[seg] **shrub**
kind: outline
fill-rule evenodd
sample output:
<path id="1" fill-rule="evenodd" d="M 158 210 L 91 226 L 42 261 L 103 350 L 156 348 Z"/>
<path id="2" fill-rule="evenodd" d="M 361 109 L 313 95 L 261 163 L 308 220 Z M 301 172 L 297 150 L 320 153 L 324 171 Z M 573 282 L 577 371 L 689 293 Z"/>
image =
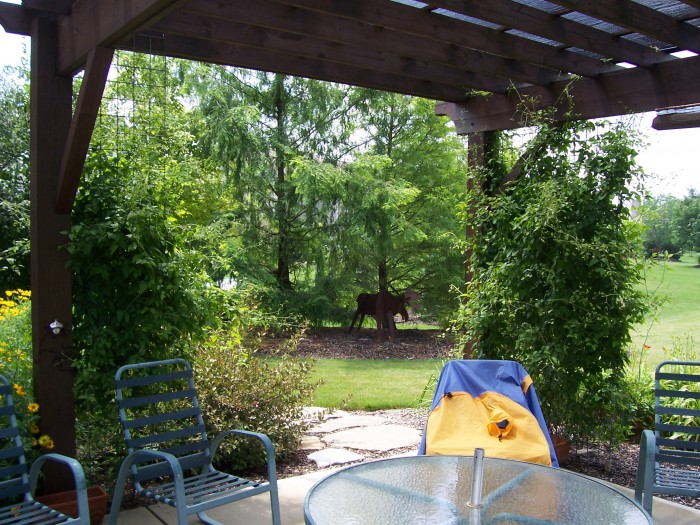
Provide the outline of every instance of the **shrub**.
<path id="1" fill-rule="evenodd" d="M 642 278 L 643 261 L 636 259 L 640 232 L 629 220 L 629 211 L 623 204 L 635 196 L 629 188 L 635 172 L 633 141 L 626 129 L 603 132 L 590 123 L 574 122 L 551 128 L 543 127 L 523 164 L 522 176 L 499 191 L 488 191 L 500 183 L 500 174 L 481 174 L 481 185 L 471 195 L 475 212 L 469 219 L 476 234 L 470 246 L 473 250 L 470 262 L 474 275 L 465 294 L 457 324 L 474 344 L 475 358 L 510 359 L 521 362 L 532 375 L 546 420 L 554 429 L 581 439 L 609 439 L 611 418 L 624 404 L 624 378 L 631 327 L 642 320 L 648 308 L 648 300 L 637 285 Z M 611 433 L 620 437 L 622 429 Z"/>
<path id="2" fill-rule="evenodd" d="M 212 438 L 225 430 L 235 428 L 261 432 L 269 436 L 275 446 L 277 456 L 282 459 L 297 450 L 301 437 L 307 426 L 302 420 L 302 409 L 311 399 L 316 385 L 308 381 L 313 361 L 295 358 L 292 352 L 284 351 L 274 358 L 263 358 L 242 345 L 240 335 L 234 330 L 214 333 L 204 342 L 199 344 L 193 366 L 199 399 L 208 432 Z M 264 463 L 263 449 L 253 440 L 226 439 L 222 444 L 216 456 L 218 467 L 236 470 L 261 467 Z"/>

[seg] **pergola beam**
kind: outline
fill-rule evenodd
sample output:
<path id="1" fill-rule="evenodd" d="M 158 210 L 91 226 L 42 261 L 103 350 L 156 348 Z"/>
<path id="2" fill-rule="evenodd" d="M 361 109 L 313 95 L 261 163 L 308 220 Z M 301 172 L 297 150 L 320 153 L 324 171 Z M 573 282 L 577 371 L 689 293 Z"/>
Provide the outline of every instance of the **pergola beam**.
<path id="1" fill-rule="evenodd" d="M 57 213 L 70 213 L 77 194 L 79 183 L 96 120 L 99 110 L 114 50 L 107 48 L 96 48 L 89 53 L 87 63 L 76 106 L 75 114 L 72 120 L 59 173 L 57 189 L 56 209 Z"/>
<path id="2" fill-rule="evenodd" d="M 342 75 L 349 84 L 377 89 L 381 86 L 386 90 L 427 98 L 435 98 L 435 92 L 439 93 L 440 99 L 455 100 L 463 97 L 465 89 L 428 80 L 409 77 L 372 69 L 353 67 L 333 62 L 318 63 L 312 59 L 291 55 L 285 57 L 271 54 L 264 50 L 207 40 L 176 36 L 170 36 L 167 41 L 167 56 L 199 61 L 201 56 L 208 56 L 208 62 L 280 73 L 309 78 L 324 79 Z M 152 43 L 138 38 L 132 41 L 130 49 L 134 51 L 148 52 L 152 54 L 165 54 L 165 49 L 153 48 Z M 465 81 L 470 77 L 466 74 Z"/>
<path id="3" fill-rule="evenodd" d="M 366 61 L 369 56 L 373 62 L 365 66 L 404 72 L 423 66 L 432 69 L 445 69 L 445 73 L 456 75 L 456 85 L 464 85 L 458 74 L 468 71 L 491 78 L 494 86 L 507 86 L 514 82 L 530 82 L 546 84 L 562 78 L 558 71 L 532 64 L 516 62 L 510 59 L 465 47 L 458 47 L 442 42 L 437 42 L 425 36 L 364 26 L 356 22 L 320 13 L 312 13 L 262 0 L 258 0 L 255 12 L 240 4 L 216 5 L 206 1 L 191 4 L 181 13 L 170 16 L 153 26 L 154 30 L 170 34 L 201 28 L 200 33 L 211 39 L 262 48 L 271 52 L 295 53 L 319 59 L 345 62 Z M 314 27 L 320 28 L 312 37 L 304 34 L 308 29 L 312 18 Z M 480 85 L 472 88 L 490 90 L 488 78 Z M 436 78 L 434 73 L 428 73 L 429 77 Z"/>
<path id="4" fill-rule="evenodd" d="M 700 28 L 685 22 L 679 22 L 669 16 L 638 2 L 633 2 L 629 0 L 617 0 L 613 2 L 593 0 L 550 0 L 554 3 L 585 14 L 598 19 L 622 26 L 631 31 L 638 32 L 678 47 L 700 53 Z"/>
<path id="5" fill-rule="evenodd" d="M 30 36 L 32 16 L 22 6 L 13 4 L 0 3 L 0 23 L 6 32 L 19 35 L 26 36 Z"/>
<path id="6" fill-rule="evenodd" d="M 513 35 L 477 24 L 460 21 L 426 11 L 422 12 L 417 9 L 400 4 L 378 0 L 355 0 L 351 2 L 336 2 L 332 0 L 271 0 L 276 3 L 327 14 L 391 29 L 395 31 L 427 37 L 435 41 L 446 42 L 463 47 L 482 50 L 495 55 L 508 57 L 514 60 L 538 65 L 559 71 L 593 77 L 618 69 L 615 65 L 580 54 L 571 52 L 560 48 Z M 215 0 L 200 0 L 204 5 Z M 313 23 L 313 19 L 309 19 L 309 23 Z"/>
<path id="7" fill-rule="evenodd" d="M 457 13 L 478 17 L 500 25 L 508 26 L 562 43 L 562 44 L 596 52 L 603 56 L 610 56 L 622 61 L 642 66 L 648 66 L 670 59 L 667 54 L 641 45 L 631 40 L 619 38 L 604 31 L 559 16 L 551 15 L 539 9 L 522 4 L 514 5 L 511 1 L 499 0 L 490 0 L 486 2 L 479 0 L 430 0 L 430 5 L 450 10 Z"/>
<path id="8" fill-rule="evenodd" d="M 71 75 L 83 67 L 91 50 L 100 47 L 114 47 L 114 44 L 171 12 L 187 0 L 120 0 L 118 4 L 111 0 L 90 0 L 75 2 L 70 14 L 59 18 L 58 74 Z"/>
<path id="9" fill-rule="evenodd" d="M 686 108 L 663 108 L 669 111 L 659 112 L 652 122 L 652 128 L 659 130 L 667 130 L 682 129 L 700 127 L 700 105 L 692 105 Z"/>
<path id="10" fill-rule="evenodd" d="M 652 111 L 657 108 L 696 103 L 700 89 L 700 56 L 659 64 L 651 71 L 641 68 L 630 69 L 623 73 L 606 76 L 596 80 L 584 79 L 568 82 L 557 82 L 548 88 L 528 87 L 508 94 L 474 98 L 467 102 L 458 104 L 449 103 L 439 104 L 436 109 L 438 113 L 450 116 L 456 125 L 459 134 L 481 131 L 517 128 L 527 124 L 528 112 L 549 108 L 557 110 L 552 117 L 557 120 L 572 118 L 588 119 Z"/>

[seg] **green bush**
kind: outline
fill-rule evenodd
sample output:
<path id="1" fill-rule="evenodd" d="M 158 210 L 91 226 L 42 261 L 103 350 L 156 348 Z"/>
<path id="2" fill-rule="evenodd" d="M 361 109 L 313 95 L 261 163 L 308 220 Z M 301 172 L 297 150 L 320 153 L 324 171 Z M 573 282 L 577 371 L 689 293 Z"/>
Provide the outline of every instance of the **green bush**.
<path id="1" fill-rule="evenodd" d="M 500 191 L 488 191 L 502 180 L 497 173 L 479 174 L 482 190 L 473 191 L 471 207 L 477 211 L 468 218 L 476 235 L 473 240 L 471 265 L 474 275 L 466 291 L 457 324 L 474 344 L 474 357 L 496 359 L 510 359 L 521 362 L 533 377 L 546 420 L 557 431 L 582 440 L 604 440 L 622 435 L 624 427 L 609 428 L 625 402 L 624 376 L 629 357 L 626 351 L 632 326 L 643 320 L 649 302 L 637 284 L 641 282 L 643 261 L 636 257 L 640 241 L 638 228 L 629 220 L 629 209 L 622 204 L 635 197 L 630 188 L 635 171 L 633 141 L 629 131 L 620 127 L 607 132 L 587 122 L 574 122 L 551 128 L 543 127 L 530 148 L 534 153 L 524 158 L 522 175 Z"/>
<path id="2" fill-rule="evenodd" d="M 225 430 L 235 428 L 264 433 L 270 437 L 276 449 L 277 456 L 282 459 L 297 450 L 302 436 L 308 425 L 302 421 L 302 408 L 311 401 L 316 384 L 309 382 L 313 361 L 294 357 L 292 352 L 282 352 L 275 360 L 262 358 L 240 344 L 241 338 L 236 330 L 214 333 L 204 342 L 198 345 L 193 369 L 200 403 L 208 431 L 212 438 Z M 218 467 L 239 471 L 264 465 L 263 448 L 254 440 L 226 439 L 217 453 L 216 459 Z"/>

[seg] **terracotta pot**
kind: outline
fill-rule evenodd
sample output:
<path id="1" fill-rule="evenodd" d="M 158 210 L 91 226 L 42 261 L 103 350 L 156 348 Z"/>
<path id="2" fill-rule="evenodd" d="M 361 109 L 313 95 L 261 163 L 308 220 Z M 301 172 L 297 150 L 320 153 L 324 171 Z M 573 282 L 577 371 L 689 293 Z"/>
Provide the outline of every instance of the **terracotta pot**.
<path id="1" fill-rule="evenodd" d="M 560 465 L 566 464 L 569 459 L 571 444 L 570 440 L 557 435 L 551 435 L 551 437 L 557 459 Z"/>
<path id="2" fill-rule="evenodd" d="M 78 512 L 77 507 L 77 499 L 75 490 L 42 495 L 35 498 L 40 502 L 57 510 L 71 517 L 77 517 Z M 107 504 L 107 494 L 103 487 L 97 485 L 87 488 L 89 512 L 90 510 L 90 521 L 91 525 L 99 525 L 105 517 Z"/>

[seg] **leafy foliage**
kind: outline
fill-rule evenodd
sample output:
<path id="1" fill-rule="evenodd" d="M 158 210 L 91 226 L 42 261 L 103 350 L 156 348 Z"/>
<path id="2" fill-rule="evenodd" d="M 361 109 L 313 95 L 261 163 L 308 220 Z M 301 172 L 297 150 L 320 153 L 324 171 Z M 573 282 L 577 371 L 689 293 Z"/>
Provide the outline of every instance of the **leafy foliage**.
<path id="1" fill-rule="evenodd" d="M 647 230 L 644 235 L 644 244 L 647 255 L 662 254 L 667 253 L 672 259 L 679 259 L 683 251 L 700 251 L 700 195 L 691 189 L 686 197 L 681 199 L 668 195 L 647 199 L 642 208 L 642 217 Z"/>
<path id="2" fill-rule="evenodd" d="M 13 80 L 13 68 L 5 67 L 0 82 L 0 120 L 3 124 L 0 130 L 0 289 L 8 290 L 18 287 L 29 288 L 29 120 L 29 100 L 28 85 Z"/>
<path id="3" fill-rule="evenodd" d="M 30 291 L 18 289 L 16 290 L 6 290 L 0 298 L 0 372 L 13 387 L 13 397 L 18 426 L 25 449 L 25 457 L 30 464 L 43 451 L 52 449 L 54 445 L 50 435 L 41 434 L 39 425 L 40 413 L 40 406 L 34 401 L 32 375 L 32 357 L 30 319 L 31 312 Z"/>
<path id="4" fill-rule="evenodd" d="M 135 107 L 129 118 L 101 119 L 93 140 L 93 147 L 86 163 L 85 178 L 75 205 L 68 249 L 74 276 L 74 336 L 77 398 L 88 406 L 101 406 L 113 396 L 113 373 L 122 364 L 190 354 L 192 342 L 204 338 L 204 327 L 217 324 L 219 295 L 203 268 L 201 252 L 191 248 L 199 233 L 185 203 L 192 200 L 193 188 L 186 175 L 187 158 L 183 158 L 188 137 L 177 124 L 178 104 L 164 101 L 151 107 L 151 101 L 166 96 L 158 84 L 148 87 L 151 96 L 134 102 Z M 113 89 L 123 89 L 140 79 L 129 79 L 128 75 L 153 75 L 154 68 L 126 68 L 122 73 L 128 76 Z M 119 137 L 119 150 L 115 152 L 109 140 Z M 158 136 L 144 135 L 145 131 L 158 132 Z M 134 55 L 133 61 L 144 60 L 142 56 Z M 152 121 L 161 122 L 161 127 L 154 127 Z"/>
<path id="5" fill-rule="evenodd" d="M 525 159 L 522 176 L 501 192 L 473 191 L 471 207 L 476 210 L 471 225 L 477 233 L 471 246 L 474 277 L 467 289 L 458 322 L 475 343 L 475 357 L 519 360 L 535 378 L 545 417 L 551 426 L 582 439 L 589 437 L 607 439 L 616 422 L 613 415 L 625 410 L 621 384 L 628 358 L 626 347 L 630 339 L 630 327 L 642 320 L 648 303 L 636 284 L 642 279 L 641 264 L 636 257 L 637 229 L 629 227 L 627 202 L 633 195 L 629 187 L 635 174 L 633 138 L 627 128 L 597 129 L 592 123 L 574 122 L 555 127 L 543 126 L 530 148 L 538 153 Z M 498 187 L 487 176 L 481 173 L 482 187 Z M 618 439 L 627 429 L 612 430 L 613 437 Z"/>
<path id="6" fill-rule="evenodd" d="M 198 345 L 196 358 L 193 366 L 199 398 L 208 432 L 213 436 L 232 428 L 237 428 L 261 432 L 269 436 L 275 446 L 277 455 L 282 458 L 297 450 L 306 425 L 303 421 L 302 410 L 311 401 L 315 385 L 308 380 L 312 367 L 312 361 L 295 358 L 289 353 L 284 353 L 274 363 L 258 356 L 240 343 L 240 334 L 235 331 L 219 331 Z M 226 439 L 222 444 L 217 455 L 217 463 L 224 468 L 235 470 L 258 467 L 264 464 L 263 449 L 256 443 L 245 440 Z"/>

